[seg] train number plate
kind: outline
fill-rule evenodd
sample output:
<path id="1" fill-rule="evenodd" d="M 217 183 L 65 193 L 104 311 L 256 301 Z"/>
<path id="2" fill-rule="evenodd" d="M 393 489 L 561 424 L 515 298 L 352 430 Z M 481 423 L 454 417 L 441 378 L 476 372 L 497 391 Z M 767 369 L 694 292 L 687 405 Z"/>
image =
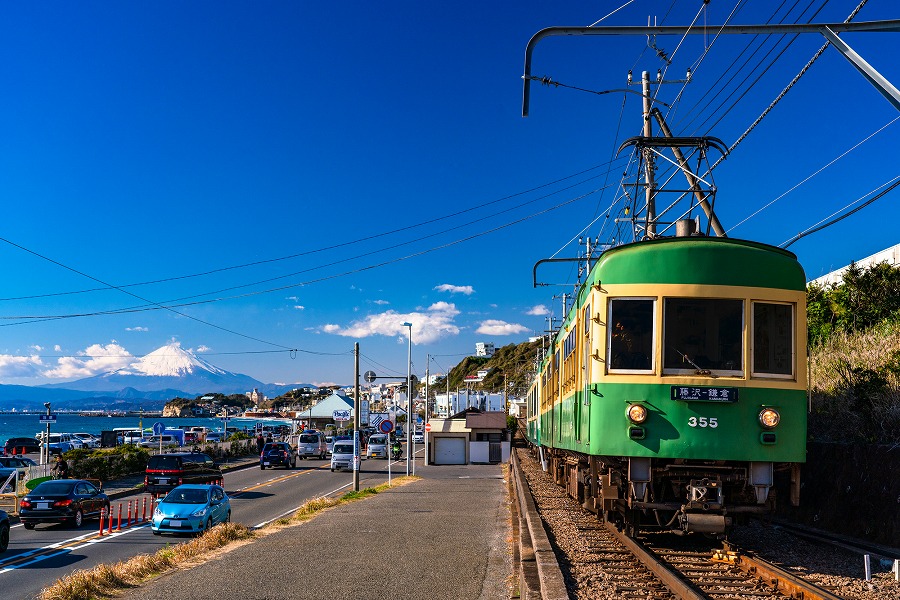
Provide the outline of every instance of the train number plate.
<path id="1" fill-rule="evenodd" d="M 703 387 L 681 386 L 671 386 L 671 400 L 708 402 L 734 403 L 738 401 L 738 389 L 727 387 Z"/>

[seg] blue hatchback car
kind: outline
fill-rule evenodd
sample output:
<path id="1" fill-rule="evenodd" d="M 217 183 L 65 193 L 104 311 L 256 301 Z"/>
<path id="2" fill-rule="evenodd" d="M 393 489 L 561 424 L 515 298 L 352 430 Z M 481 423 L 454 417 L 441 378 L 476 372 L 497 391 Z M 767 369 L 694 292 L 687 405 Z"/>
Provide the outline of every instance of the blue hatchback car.
<path id="1" fill-rule="evenodd" d="M 205 484 L 185 484 L 176 487 L 157 503 L 151 523 L 152 532 L 156 535 L 163 533 L 201 533 L 220 523 L 229 522 L 231 517 L 230 500 L 221 486 Z"/>

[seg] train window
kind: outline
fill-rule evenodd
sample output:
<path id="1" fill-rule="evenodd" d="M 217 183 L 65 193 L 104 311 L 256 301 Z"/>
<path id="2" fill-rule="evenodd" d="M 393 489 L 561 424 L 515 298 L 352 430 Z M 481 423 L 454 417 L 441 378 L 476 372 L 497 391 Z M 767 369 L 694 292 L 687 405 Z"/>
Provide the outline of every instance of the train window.
<path id="1" fill-rule="evenodd" d="M 754 374 L 774 376 L 794 376 L 794 336 L 793 309 L 792 305 L 758 302 L 754 302 L 752 315 L 753 321 L 753 366 L 752 370 Z"/>
<path id="2" fill-rule="evenodd" d="M 651 299 L 624 298 L 610 300 L 609 309 L 609 324 L 608 355 L 609 372 L 647 372 L 652 370 L 654 319 L 654 309 L 655 301 Z"/>
<path id="3" fill-rule="evenodd" d="M 728 299 L 666 298 L 664 305 L 664 337 L 663 370 L 669 373 L 694 373 L 706 371 L 720 374 L 739 375 L 743 373 L 743 347 L 742 343 L 743 321 L 743 301 Z"/>

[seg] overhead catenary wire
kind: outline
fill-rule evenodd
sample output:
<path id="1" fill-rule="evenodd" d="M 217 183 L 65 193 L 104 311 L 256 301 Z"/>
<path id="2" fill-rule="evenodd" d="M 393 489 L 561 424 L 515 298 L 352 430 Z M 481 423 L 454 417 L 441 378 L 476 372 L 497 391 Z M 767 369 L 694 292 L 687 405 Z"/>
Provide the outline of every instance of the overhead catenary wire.
<path id="1" fill-rule="evenodd" d="M 832 219 L 829 218 L 836 215 L 859 202 L 862 198 L 857 199 L 839 210 L 833 213 L 815 225 L 779 245 L 781 248 L 787 248 L 798 240 L 811 234 L 822 230 L 852 215 L 866 207 L 900 186 L 900 175 L 893 177 L 890 181 L 894 181 L 888 187 L 865 202 L 852 210 Z M 887 182 L 876 188 L 876 190 L 887 185 Z"/>
<path id="2" fill-rule="evenodd" d="M 166 309 L 171 309 L 241 298 L 280 291 L 313 284 L 386 266 L 427 254 L 481 237 L 562 208 L 592 195 L 600 190 L 595 189 L 548 208 L 490 229 L 443 244 L 404 256 L 339 273 L 268 289 L 230 296 L 176 304 L 169 307 L 156 303 L 122 309 L 68 314 L 3 317 L 0 318 L 5 320 L 24 319 L 10 323 L 1 323 L 0 327 L 3 327 L 61 319 L 132 313 Z"/>
<path id="3" fill-rule="evenodd" d="M 755 217 L 773 204 L 794 191 L 843 158 L 870 140 L 876 135 L 900 119 L 899 115 L 839 155 L 797 183 L 793 186 L 758 209 L 737 223 L 727 230 L 729 233 L 747 221 Z"/>
<path id="4" fill-rule="evenodd" d="M 488 207 L 498 203 L 532 193 L 577 177 L 598 169 L 610 166 L 611 162 L 615 162 L 615 156 L 610 162 L 598 164 L 539 185 L 492 200 L 480 203 L 475 206 L 410 225 L 336 244 L 289 255 L 218 268 L 196 273 L 118 285 L 115 289 L 120 289 L 171 282 L 211 275 L 228 271 L 274 263 L 333 250 L 408 231 Z M 1 298 L 0 302 L 46 298 L 111 290 L 110 286 L 96 288 Z M 539 200 L 599 177 L 598 175 L 536 199 Z M 533 200 L 516 206 L 521 207 L 536 200 Z"/>

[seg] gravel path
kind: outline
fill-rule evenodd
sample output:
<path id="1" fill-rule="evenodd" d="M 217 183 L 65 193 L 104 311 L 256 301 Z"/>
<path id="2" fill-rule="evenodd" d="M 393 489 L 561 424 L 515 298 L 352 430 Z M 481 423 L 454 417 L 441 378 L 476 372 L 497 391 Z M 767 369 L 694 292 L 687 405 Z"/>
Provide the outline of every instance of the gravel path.
<path id="1" fill-rule="evenodd" d="M 900 600 L 900 583 L 894 580 L 890 564 L 883 564 L 873 555 L 871 562 L 873 574 L 873 581 L 865 582 L 862 556 L 847 551 L 802 540 L 780 529 L 753 522 L 749 525 L 737 529 L 728 538 L 735 544 L 756 553 L 763 558 L 814 582 L 849 600 Z M 604 564 L 591 549 L 588 530 L 597 525 L 597 517 L 584 510 L 542 471 L 539 464 L 527 449 L 516 449 L 522 470 L 531 488 L 539 511 L 546 525 L 562 569 L 571 599 L 621 600 L 610 577 L 604 571 Z"/>

